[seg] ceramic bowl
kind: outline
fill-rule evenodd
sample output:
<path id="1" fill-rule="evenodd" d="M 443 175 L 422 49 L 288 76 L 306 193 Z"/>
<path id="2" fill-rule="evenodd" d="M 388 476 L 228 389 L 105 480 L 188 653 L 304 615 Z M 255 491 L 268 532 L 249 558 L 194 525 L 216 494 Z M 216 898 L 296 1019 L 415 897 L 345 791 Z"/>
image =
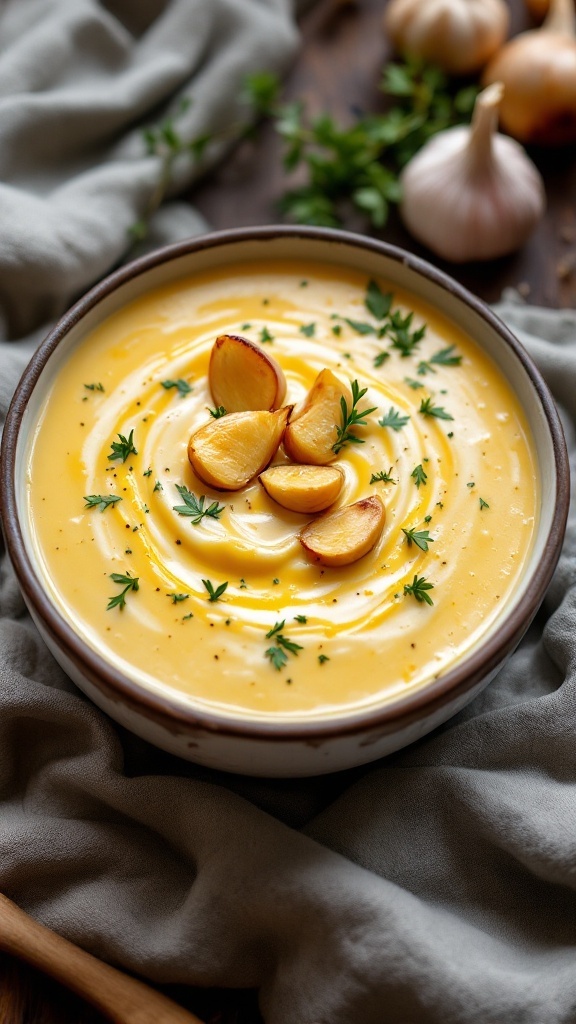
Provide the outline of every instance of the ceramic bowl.
<path id="1" fill-rule="evenodd" d="M 75 304 L 43 341 L 20 381 L 9 412 L 3 437 L 1 475 L 3 495 L 2 522 L 7 547 L 32 617 L 54 657 L 83 692 L 111 718 L 153 744 L 183 758 L 226 771 L 281 777 L 321 774 L 367 763 L 416 741 L 462 709 L 489 683 L 521 640 L 542 601 L 560 554 L 568 508 L 568 470 L 565 443 L 555 405 L 536 367 L 521 344 L 485 304 L 433 266 L 400 249 L 366 237 L 324 229 L 270 226 L 214 233 L 160 249 L 112 273 Z M 26 509 L 26 473 L 31 434 L 53 379 L 88 332 L 127 303 L 160 285 L 213 268 L 240 264 L 255 258 L 318 260 L 361 271 L 369 277 L 387 280 L 435 307 L 466 332 L 495 360 L 519 399 L 531 429 L 541 481 L 541 501 L 532 551 L 513 598 L 485 637 L 457 665 L 421 687 L 380 705 L 312 720 L 254 720 L 183 703 L 168 686 L 153 693 L 90 647 L 56 606 L 40 572 Z"/>

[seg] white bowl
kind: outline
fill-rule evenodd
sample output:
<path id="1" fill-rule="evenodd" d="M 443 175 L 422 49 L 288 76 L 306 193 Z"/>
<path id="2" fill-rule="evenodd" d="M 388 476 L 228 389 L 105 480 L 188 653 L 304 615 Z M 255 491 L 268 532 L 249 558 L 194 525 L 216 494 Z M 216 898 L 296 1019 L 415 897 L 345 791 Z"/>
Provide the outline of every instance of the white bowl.
<path id="1" fill-rule="evenodd" d="M 6 541 L 27 604 L 39 630 L 56 659 L 84 693 L 116 721 L 157 746 L 182 757 L 223 770 L 268 776 L 299 776 L 326 773 L 372 761 L 417 740 L 460 710 L 487 685 L 521 640 L 542 601 L 560 553 L 568 509 L 568 465 L 563 434 L 553 400 L 536 367 L 520 343 L 486 305 L 433 266 L 401 250 L 368 238 L 326 229 L 272 226 L 215 233 L 161 249 L 111 274 L 70 309 L 42 343 L 23 376 L 11 405 L 3 435 L 1 473 L 3 494 L 2 523 Z M 262 259 L 317 260 L 358 271 L 406 290 L 447 316 L 494 360 L 518 397 L 532 433 L 535 460 L 540 476 L 540 506 L 531 553 L 512 596 L 493 625 L 466 656 L 440 676 L 413 690 L 376 705 L 300 720 L 283 716 L 251 717 L 182 701 L 168 683 L 151 691 L 88 644 L 52 598 L 40 568 L 27 508 L 26 473 L 32 434 L 54 378 L 85 335 L 126 304 L 157 286 L 212 269 Z"/>

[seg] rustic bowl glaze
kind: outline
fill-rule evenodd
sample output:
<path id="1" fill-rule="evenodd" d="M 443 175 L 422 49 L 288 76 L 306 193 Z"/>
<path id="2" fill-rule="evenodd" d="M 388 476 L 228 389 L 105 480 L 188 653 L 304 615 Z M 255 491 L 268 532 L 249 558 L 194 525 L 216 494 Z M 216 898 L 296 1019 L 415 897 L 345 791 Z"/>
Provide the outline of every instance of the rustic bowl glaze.
<path id="1" fill-rule="evenodd" d="M 184 758 L 220 769 L 254 775 L 287 777 L 322 774 L 369 762 L 416 741 L 464 707 L 488 684 L 518 644 L 540 606 L 559 557 L 567 517 L 569 472 L 564 438 L 555 405 L 535 365 L 517 339 L 484 303 L 431 265 L 399 249 L 366 237 L 325 229 L 269 226 L 214 233 L 163 248 L 114 272 L 76 303 L 43 341 L 21 379 L 10 408 L 3 436 L 1 474 L 3 496 L 2 523 L 5 540 L 30 612 L 51 653 L 83 692 L 114 720 L 159 747 Z M 228 264 L 261 257 L 318 260 L 349 267 L 406 289 L 439 309 L 473 337 L 496 362 L 518 396 L 532 430 L 541 480 L 541 507 L 532 553 L 516 594 L 494 630 L 457 666 L 414 692 L 383 706 L 310 721 L 258 721 L 182 706 L 168 687 L 164 695 L 148 692 L 89 647 L 62 616 L 45 589 L 31 542 L 25 502 L 25 470 L 30 433 L 53 377 L 78 342 L 102 320 L 147 290 L 175 279 Z"/>

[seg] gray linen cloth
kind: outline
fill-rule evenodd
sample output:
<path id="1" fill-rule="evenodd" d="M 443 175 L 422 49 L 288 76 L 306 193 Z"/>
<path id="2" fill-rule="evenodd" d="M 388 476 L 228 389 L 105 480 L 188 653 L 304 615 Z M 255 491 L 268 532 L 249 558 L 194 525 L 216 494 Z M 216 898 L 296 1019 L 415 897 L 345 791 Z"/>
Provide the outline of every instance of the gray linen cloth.
<path id="1" fill-rule="evenodd" d="M 277 782 L 225 776 L 173 759 L 120 730 L 80 694 L 50 657 L 31 622 L 5 556 L 0 567 L 0 888 L 33 916 L 97 955 L 158 982 L 257 988 L 267 1024 L 575 1024 L 576 1006 L 576 520 L 573 510 L 560 563 L 542 611 L 507 666 L 471 706 L 425 740 L 371 767 L 320 779 Z M 0 6 L 0 415 L 48 320 L 62 312 L 74 296 L 126 256 L 126 233 L 153 189 L 158 167 L 143 151 L 138 125 L 180 94 L 194 95 L 183 129 L 195 135 L 236 118 L 240 81 L 254 66 L 284 70 L 298 42 L 286 0 L 16 0 Z M 537 360 L 561 405 L 572 459 L 576 456 L 576 312 L 537 310 L 508 297 L 497 309 Z M 192 211 L 167 207 L 160 214 L 157 241 L 202 228 Z M 190 183 L 182 169 L 175 190 Z"/>

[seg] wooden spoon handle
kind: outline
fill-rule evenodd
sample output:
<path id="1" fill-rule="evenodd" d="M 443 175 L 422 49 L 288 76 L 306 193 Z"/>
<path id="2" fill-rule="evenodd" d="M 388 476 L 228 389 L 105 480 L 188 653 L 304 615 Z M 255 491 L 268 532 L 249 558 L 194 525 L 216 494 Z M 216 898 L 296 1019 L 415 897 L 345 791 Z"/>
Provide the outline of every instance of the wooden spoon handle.
<path id="1" fill-rule="evenodd" d="M 116 1024 L 203 1024 L 196 1016 L 151 987 L 103 962 L 34 920 L 5 896 L 0 893 L 0 949 L 24 960 L 48 974 L 85 999 Z"/>

